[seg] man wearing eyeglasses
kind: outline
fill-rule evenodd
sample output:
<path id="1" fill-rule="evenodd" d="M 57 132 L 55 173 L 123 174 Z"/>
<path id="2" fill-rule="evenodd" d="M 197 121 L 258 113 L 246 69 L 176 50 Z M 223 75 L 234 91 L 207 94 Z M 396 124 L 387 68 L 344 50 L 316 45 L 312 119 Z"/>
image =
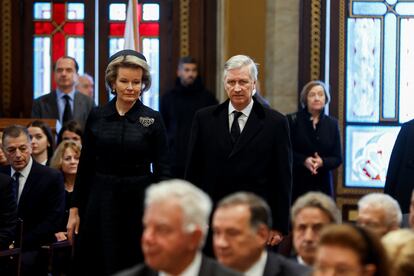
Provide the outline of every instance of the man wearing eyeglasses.
<path id="1" fill-rule="evenodd" d="M 31 156 L 32 151 L 30 135 L 25 127 L 16 125 L 11 125 L 4 130 L 2 139 L 4 152 L 10 165 L 6 166 L 0 168 L 0 172 L 10 175 L 13 179 L 13 194 L 16 198 L 17 204 L 18 217 L 23 220 L 23 232 L 22 249 L 23 253 L 22 264 L 22 275 L 39 275 L 43 273 L 46 268 L 42 268 L 39 256 L 39 251 L 41 246 L 55 241 L 54 233 L 57 232 L 64 212 L 64 189 L 63 178 L 60 172 L 45 166 L 38 164 Z"/>

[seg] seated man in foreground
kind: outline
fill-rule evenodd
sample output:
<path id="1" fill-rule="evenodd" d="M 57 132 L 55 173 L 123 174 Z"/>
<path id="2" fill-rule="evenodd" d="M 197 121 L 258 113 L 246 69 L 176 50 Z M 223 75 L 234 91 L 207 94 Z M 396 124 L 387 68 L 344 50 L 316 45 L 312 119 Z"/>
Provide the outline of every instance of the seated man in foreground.
<path id="1" fill-rule="evenodd" d="M 144 230 L 142 238 L 142 247 L 146 264 L 140 264 L 115 275 L 122 276 L 145 275 L 187 275 L 224 276 L 241 275 L 222 266 L 214 260 L 202 255 L 201 251 L 207 234 L 209 217 L 212 207 L 211 199 L 202 191 L 186 181 L 176 179 L 151 185 L 146 191 L 145 206 L 143 220 Z"/>
<path id="2" fill-rule="evenodd" d="M 218 204 L 213 216 L 213 239 L 214 251 L 219 262 L 226 266 L 242 273 L 247 276 L 259 275 L 268 276 L 308 275 L 309 271 L 307 267 L 298 264 L 280 255 L 267 251 L 266 247 L 272 223 L 270 207 L 263 199 L 252 193 L 244 192 L 239 192 L 230 195 L 221 200 Z"/>

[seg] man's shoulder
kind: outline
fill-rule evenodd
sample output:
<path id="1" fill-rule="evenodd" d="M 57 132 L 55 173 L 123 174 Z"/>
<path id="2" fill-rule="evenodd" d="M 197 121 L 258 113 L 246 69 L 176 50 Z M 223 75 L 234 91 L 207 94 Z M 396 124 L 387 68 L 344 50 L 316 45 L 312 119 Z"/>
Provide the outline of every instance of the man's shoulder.
<path id="1" fill-rule="evenodd" d="M 239 276 L 243 275 L 230 269 L 222 265 L 215 260 L 206 256 L 203 256 L 199 274 L 199 276 Z"/>
<path id="2" fill-rule="evenodd" d="M 268 252 L 268 258 L 266 262 L 265 272 L 264 274 L 265 276 L 269 275 L 308 275 L 311 270 L 307 267 L 302 265 L 279 254 L 274 253 L 272 252 Z M 279 273 L 277 274 L 271 272 L 279 271 Z"/>
<path id="3" fill-rule="evenodd" d="M 58 177 L 62 176 L 61 175 L 61 173 L 59 170 L 42 165 L 34 161 L 33 162 L 32 167 L 30 173 L 31 174 L 35 174 L 40 176 L 45 179 L 54 180 Z"/>
<path id="4" fill-rule="evenodd" d="M 41 96 L 40 96 L 33 101 L 36 103 L 41 103 L 50 102 L 48 101 L 52 100 L 56 98 L 56 93 L 57 92 L 53 91 L 52 92 L 45 94 Z"/>
<path id="5" fill-rule="evenodd" d="M 156 276 L 159 274 L 158 273 L 147 266 L 146 264 L 142 263 L 121 271 L 113 275 L 116 276 Z"/>
<path id="6" fill-rule="evenodd" d="M 0 186 L 6 186 L 7 184 L 7 183 L 11 182 L 12 178 L 4 172 L 0 172 Z"/>

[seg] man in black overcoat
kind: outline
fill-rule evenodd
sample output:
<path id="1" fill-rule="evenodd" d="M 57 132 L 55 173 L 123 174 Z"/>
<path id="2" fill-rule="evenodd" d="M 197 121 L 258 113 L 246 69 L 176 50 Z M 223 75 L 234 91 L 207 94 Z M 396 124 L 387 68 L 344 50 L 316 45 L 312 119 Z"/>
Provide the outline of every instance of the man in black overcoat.
<path id="1" fill-rule="evenodd" d="M 12 184 L 13 186 L 12 178 L 6 175 L 7 174 L 0 173 L 0 250 L 7 249 L 10 244 L 15 236 L 16 225 L 17 223 L 17 218 L 16 199 L 14 194 Z"/>
<path id="2" fill-rule="evenodd" d="M 257 66 L 249 56 L 239 55 L 231 58 L 225 63 L 224 84 L 229 100 L 217 106 L 208 107 L 197 112 L 193 121 L 189 152 L 186 168 L 186 179 L 197 185 L 207 192 L 212 198 L 215 203 L 225 196 L 239 190 L 250 191 L 264 198 L 268 203 L 272 210 L 274 226 L 269 239 L 269 243 L 276 244 L 281 240 L 281 234 L 288 233 L 292 173 L 292 156 L 288 125 L 286 117 L 277 111 L 266 108 L 252 99 L 252 94 L 257 78 Z"/>
<path id="3" fill-rule="evenodd" d="M 397 200 L 400 205 L 402 213 L 404 214 L 409 212 L 411 195 L 414 188 L 414 148 L 412 144 L 414 140 L 414 120 L 412 120 L 403 124 L 393 148 L 387 173 L 384 191 L 385 193 L 390 195 Z"/>

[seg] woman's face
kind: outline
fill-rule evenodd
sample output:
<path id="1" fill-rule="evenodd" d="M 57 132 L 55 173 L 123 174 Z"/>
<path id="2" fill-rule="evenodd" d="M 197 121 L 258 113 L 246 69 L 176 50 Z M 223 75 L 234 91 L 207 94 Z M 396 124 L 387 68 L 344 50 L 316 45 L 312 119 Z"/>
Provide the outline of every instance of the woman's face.
<path id="1" fill-rule="evenodd" d="M 323 87 L 321 85 L 317 85 L 313 87 L 312 87 L 310 91 L 308 92 L 307 97 L 307 107 L 309 112 L 311 113 L 318 112 L 320 113 L 323 109 L 326 103 L 326 99 Z"/>
<path id="2" fill-rule="evenodd" d="M 28 128 L 29 133 L 31 137 L 32 149 L 32 153 L 34 156 L 39 155 L 45 152 L 50 145 L 48 141 L 46 136 L 41 128 L 32 126 Z"/>
<path id="3" fill-rule="evenodd" d="M 365 266 L 361 264 L 358 254 L 355 251 L 348 248 L 337 245 L 322 245 L 318 248 L 314 265 L 314 276 L 326 276 L 330 275 L 345 276 L 367 276 L 374 275 L 375 271 L 372 265 Z"/>
<path id="4" fill-rule="evenodd" d="M 133 104 L 140 96 L 142 87 L 142 83 L 143 69 L 141 68 L 124 68 L 120 67 L 118 71 L 117 77 L 112 87 L 116 91 L 117 97 L 117 101 L 122 104 Z"/>
<path id="5" fill-rule="evenodd" d="M 61 169 L 65 175 L 74 175 L 78 172 L 77 171 L 79 160 L 79 155 L 71 148 L 66 148 L 64 153 L 62 157 L 62 167 Z"/>
<path id="6" fill-rule="evenodd" d="M 74 132 L 67 130 L 65 130 L 62 134 L 62 141 L 68 140 L 72 140 L 78 143 L 79 144 L 81 144 L 81 137 L 77 134 Z"/>

